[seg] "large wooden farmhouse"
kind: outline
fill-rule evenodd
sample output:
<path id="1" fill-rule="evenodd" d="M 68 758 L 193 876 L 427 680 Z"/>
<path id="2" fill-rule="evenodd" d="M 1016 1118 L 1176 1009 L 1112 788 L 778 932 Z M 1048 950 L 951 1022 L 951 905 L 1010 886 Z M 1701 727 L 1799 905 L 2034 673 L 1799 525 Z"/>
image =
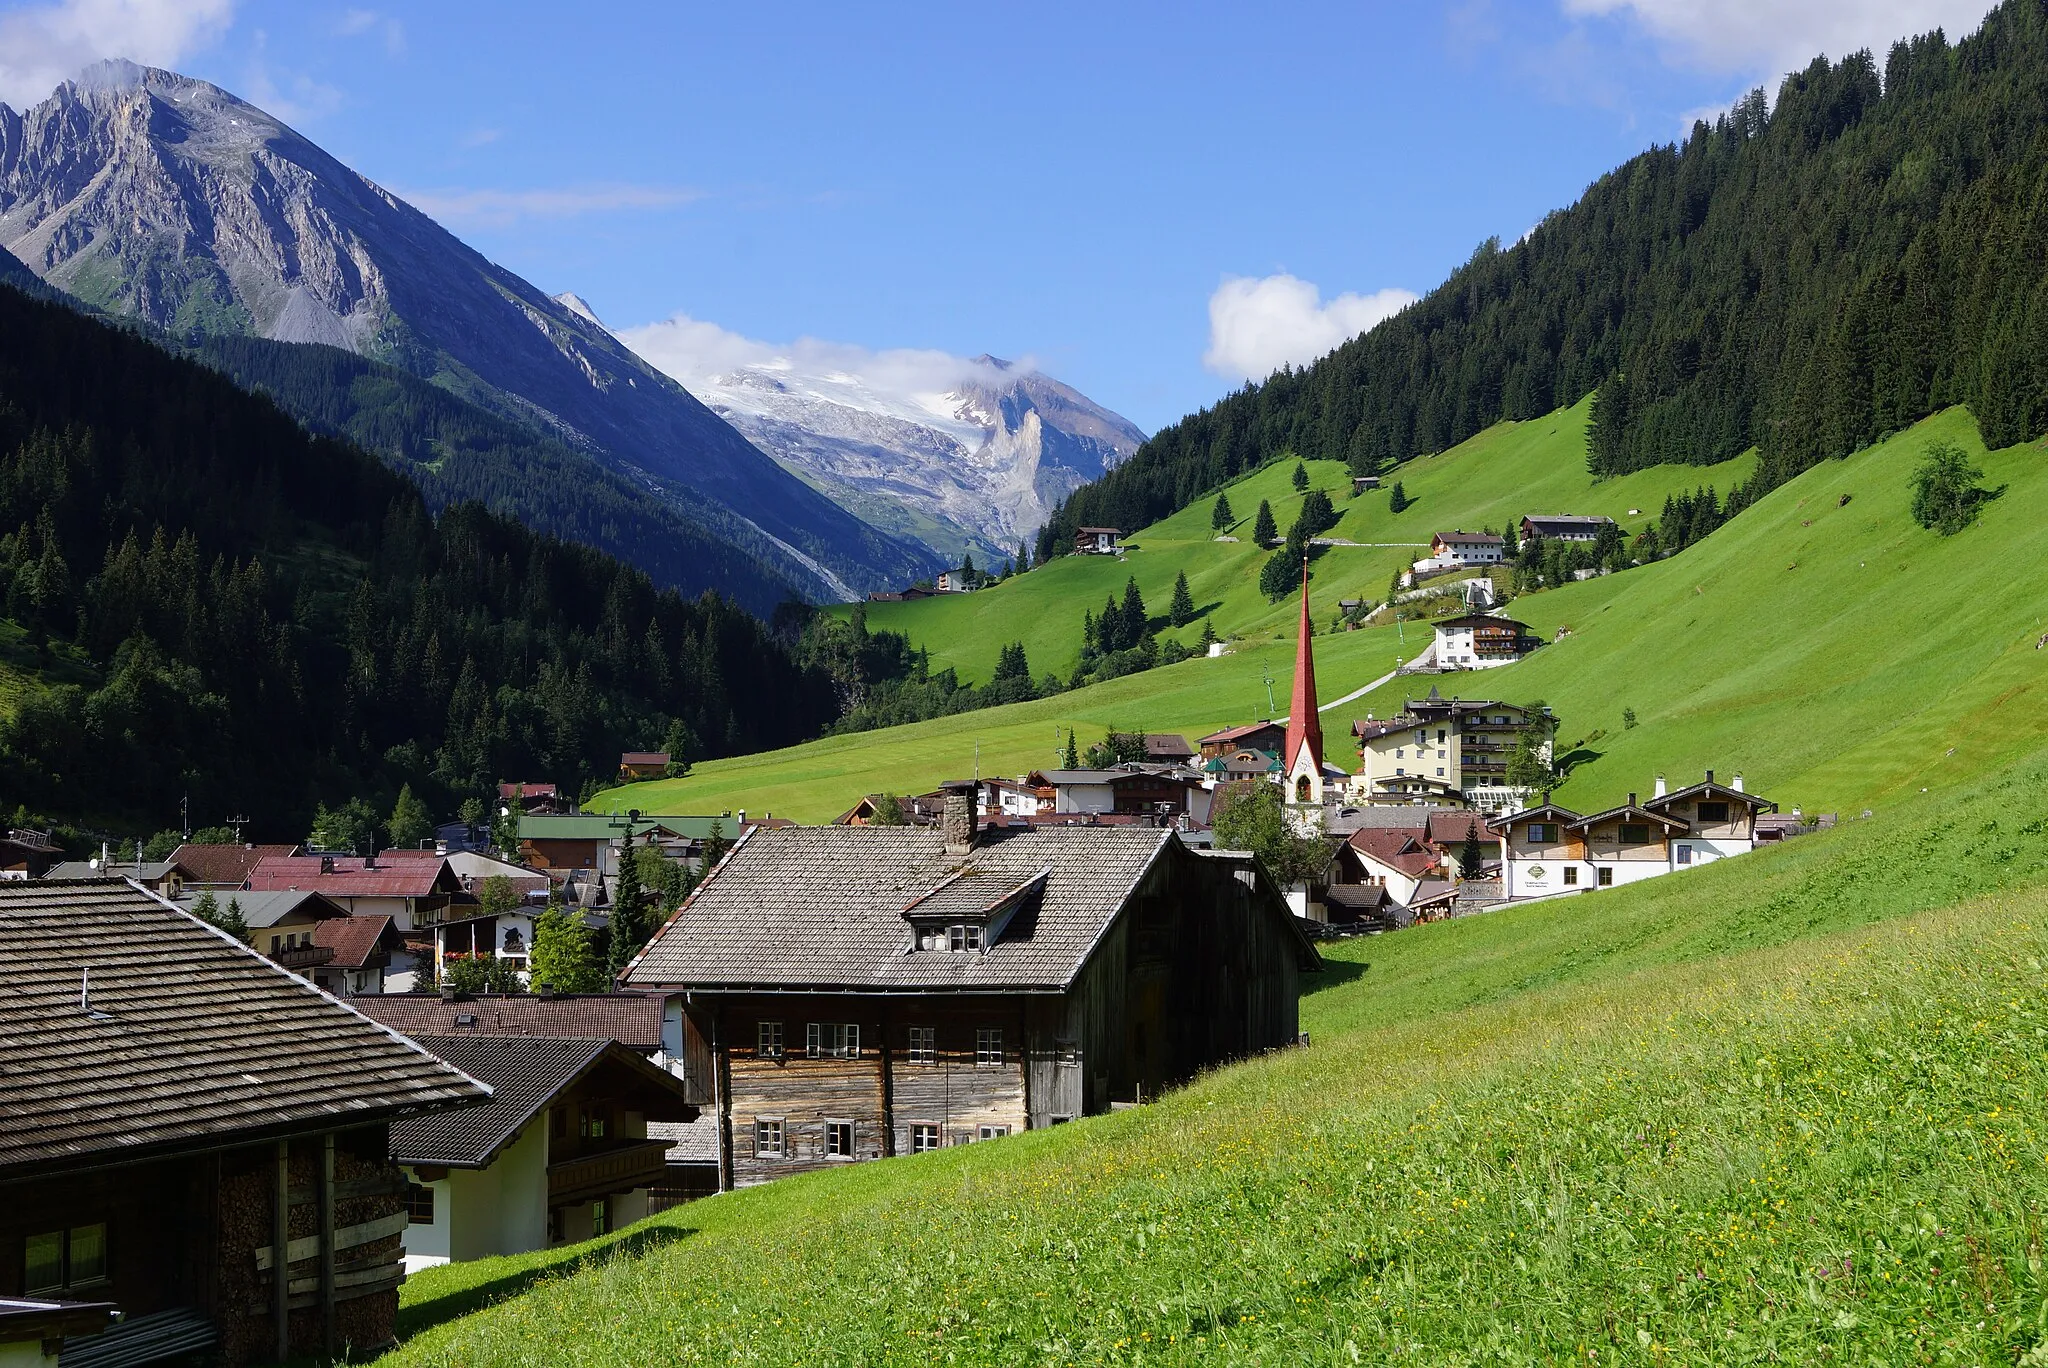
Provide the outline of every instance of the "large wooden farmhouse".
<path id="1" fill-rule="evenodd" d="M 723 1186 L 747 1185 L 809 1169 L 990 1139 L 1146 1099 L 1210 1066 L 1296 1041 L 1300 975 L 1320 962 L 1275 888 L 1250 856 L 1193 852 L 1170 830 L 1116 826 L 977 830 L 973 783 L 947 786 L 943 827 L 796 828 L 752 831 L 664 927 L 624 976 L 628 988 L 665 991 L 681 1009 L 689 1053 L 705 1050 L 715 1071 Z"/>
<path id="2" fill-rule="evenodd" d="M 489 1091 L 440 1059 L 363 1017 L 250 949 L 130 883 L 104 879 L 78 882 L 0 882 L 0 1299 L 20 1295 L 54 1308 L 80 1302 L 117 1308 L 125 1320 L 91 1338 L 62 1344 L 63 1363 L 141 1364 L 196 1354 L 222 1366 L 373 1351 L 392 1341 L 406 1215 L 403 1176 L 389 1159 L 389 1128 L 398 1119 L 486 1101 Z M 32 1344 L 25 1360 L 0 1341 L 0 1363 L 57 1363 Z"/>

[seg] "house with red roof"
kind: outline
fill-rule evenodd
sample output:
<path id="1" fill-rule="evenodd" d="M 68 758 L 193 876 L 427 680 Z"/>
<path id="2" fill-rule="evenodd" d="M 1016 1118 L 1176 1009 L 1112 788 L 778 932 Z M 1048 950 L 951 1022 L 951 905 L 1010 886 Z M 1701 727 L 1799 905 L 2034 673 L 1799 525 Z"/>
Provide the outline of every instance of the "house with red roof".
<path id="1" fill-rule="evenodd" d="M 251 870 L 246 887 L 255 892 L 316 891 L 355 915 L 388 914 L 400 933 L 424 929 L 442 920 L 451 902 L 463 892 L 461 882 L 444 858 L 423 852 L 406 852 L 401 855 L 354 856 L 325 854 L 266 857 Z"/>

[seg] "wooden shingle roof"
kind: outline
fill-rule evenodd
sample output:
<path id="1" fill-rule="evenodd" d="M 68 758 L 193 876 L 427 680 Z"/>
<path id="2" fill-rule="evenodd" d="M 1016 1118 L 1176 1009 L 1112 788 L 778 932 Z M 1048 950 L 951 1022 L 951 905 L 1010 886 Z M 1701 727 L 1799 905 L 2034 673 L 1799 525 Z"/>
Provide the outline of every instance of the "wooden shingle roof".
<path id="1" fill-rule="evenodd" d="M 362 1124 L 482 1101 L 489 1091 L 428 1053 L 200 921 L 128 883 L 96 881 L 0 883 L 0 1180 L 90 1168 Z"/>
<path id="2" fill-rule="evenodd" d="M 663 999 L 658 996 L 631 994 L 583 994 L 542 997 L 535 994 L 487 995 L 449 1000 L 429 994 L 388 994 L 357 999 L 354 1005 L 366 1015 L 408 1036 L 496 1036 L 613 1039 L 645 1055 L 662 1046 Z"/>
<path id="3" fill-rule="evenodd" d="M 1058 992 L 1068 986 L 1156 860 L 1181 847 L 1172 830 L 1139 827 L 1077 826 L 994 831 L 965 857 L 946 855 L 942 832 L 924 827 L 809 827 L 752 831 L 672 917 L 626 973 L 629 987 L 804 987 L 875 991 L 1017 990 Z M 903 910 L 964 872 L 974 872 L 973 885 L 1019 887 L 1045 870 L 1045 887 L 1018 909 L 995 944 L 979 952 L 915 951 Z"/>

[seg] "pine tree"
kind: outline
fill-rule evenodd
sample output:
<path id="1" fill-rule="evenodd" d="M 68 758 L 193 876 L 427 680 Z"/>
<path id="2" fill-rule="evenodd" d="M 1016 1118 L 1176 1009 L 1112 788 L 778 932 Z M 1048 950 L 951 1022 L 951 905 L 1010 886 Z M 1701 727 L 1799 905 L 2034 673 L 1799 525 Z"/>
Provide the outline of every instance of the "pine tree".
<path id="1" fill-rule="evenodd" d="M 1468 827 L 1461 845 L 1458 863 L 1461 878 L 1474 878 L 1483 861 L 1483 850 L 1479 836 L 1476 821 L 1468 822 Z"/>
<path id="2" fill-rule="evenodd" d="M 221 930 L 245 944 L 251 944 L 251 934 L 238 898 L 231 895 L 219 924 Z"/>
<path id="3" fill-rule="evenodd" d="M 1203 620 L 1203 627 L 1199 645 L 1200 653 L 1206 656 L 1211 648 L 1217 641 L 1211 619 L 1205 616 Z"/>
<path id="4" fill-rule="evenodd" d="M 1063 767 L 1068 770 L 1076 770 L 1080 767 L 1080 763 L 1074 729 L 1069 726 L 1063 762 Z"/>
<path id="5" fill-rule="evenodd" d="M 1219 493 L 1212 509 L 1212 530 L 1221 531 L 1231 525 L 1236 519 L 1226 493 Z"/>
<path id="6" fill-rule="evenodd" d="M 1262 546 L 1269 545 L 1278 538 L 1278 530 L 1268 501 L 1262 499 L 1257 513 L 1253 535 L 1253 541 Z"/>
<path id="7" fill-rule="evenodd" d="M 1302 568 L 1301 555 L 1290 546 L 1284 546 L 1271 556 L 1262 568 L 1259 583 L 1260 590 L 1269 600 L 1276 601 L 1285 597 L 1299 587 Z"/>
<path id="8" fill-rule="evenodd" d="M 1194 620 L 1195 608 L 1185 570 L 1178 573 L 1169 610 L 1169 621 L 1173 627 L 1183 627 Z"/>
<path id="9" fill-rule="evenodd" d="M 1307 490 L 1309 479 L 1304 463 L 1298 461 L 1291 476 L 1292 487 L 1297 491 Z"/>
<path id="10" fill-rule="evenodd" d="M 639 866 L 630 847 L 621 854 L 610 916 L 610 938 L 607 966 L 610 979 L 615 981 L 643 946 L 651 933 L 646 894 L 641 882 Z"/>
<path id="11" fill-rule="evenodd" d="M 1122 621 L 1124 643 L 1126 648 L 1136 646 L 1150 634 L 1149 619 L 1143 599 L 1134 577 L 1129 577 L 1127 581 L 1119 611 Z"/>
<path id="12" fill-rule="evenodd" d="M 221 923 L 221 911 L 217 898 L 211 890 L 201 892 L 190 910 L 192 915 L 211 926 L 219 927 Z"/>
<path id="13" fill-rule="evenodd" d="M 433 834 L 433 825 L 426 806 L 413 793 L 411 786 L 407 783 L 402 785 L 391 815 L 386 825 L 391 845 L 396 848 L 414 849 Z"/>
<path id="14" fill-rule="evenodd" d="M 1390 490 L 1388 507 L 1390 512 L 1398 514 L 1411 506 L 1413 501 L 1406 495 L 1402 482 L 1396 481 Z"/>

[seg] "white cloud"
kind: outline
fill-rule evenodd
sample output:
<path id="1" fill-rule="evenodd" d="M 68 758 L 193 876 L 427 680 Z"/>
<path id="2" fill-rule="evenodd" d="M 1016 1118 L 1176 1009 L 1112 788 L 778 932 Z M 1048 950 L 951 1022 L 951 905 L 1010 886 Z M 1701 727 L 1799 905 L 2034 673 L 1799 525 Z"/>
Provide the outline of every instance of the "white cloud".
<path id="1" fill-rule="evenodd" d="M 528 218 L 562 218 L 623 210 L 667 208 L 687 204 L 704 197 L 703 192 L 683 187 L 606 183 L 578 186 L 507 191 L 489 188 L 398 191 L 402 198 L 443 223 L 500 226 Z"/>
<path id="2" fill-rule="evenodd" d="M 944 395 L 967 383 L 997 384 L 1037 368 L 1030 358 L 1010 363 L 1005 371 L 989 360 L 959 356 L 936 349 L 876 349 L 806 337 L 790 343 L 767 343 L 680 313 L 667 320 L 615 331 L 617 336 L 644 359 L 691 390 L 702 394 L 718 387 L 714 382 L 742 370 L 762 373 L 826 397 L 886 411 L 906 405 L 901 415 L 923 421 L 950 415 L 952 407 L 941 402 Z"/>
<path id="3" fill-rule="evenodd" d="M 1262 278 L 1227 277 L 1209 299 L 1210 343 L 1202 361 L 1211 372 L 1235 380 L 1261 380 L 1284 365 L 1300 365 L 1316 359 L 1396 313 L 1419 297 L 1403 288 L 1386 288 L 1369 295 L 1345 293 L 1323 302 L 1315 285 L 1283 272 Z"/>
<path id="4" fill-rule="evenodd" d="M 169 67 L 218 38 L 232 20 L 234 0 L 64 0 L 60 3 L 13 10 L 0 15 L 0 101 L 24 107 L 44 99 L 57 85 L 96 61 L 119 56 L 147 65 Z"/>
<path id="5" fill-rule="evenodd" d="M 1870 48 L 1881 63 L 1891 43 L 1941 26 L 1952 42 L 1973 30 L 1992 7 L 1991 0 L 1561 0 L 1565 14 L 1577 17 L 1629 16 L 1659 41 L 1670 59 L 1712 72 L 1760 76 L 1774 87 L 1778 77 L 1806 65 L 1821 52 L 1837 59 L 1860 48 Z"/>
<path id="6" fill-rule="evenodd" d="M 380 33 L 387 53 L 392 56 L 402 56 L 406 47 L 406 33 L 402 21 L 381 14 L 374 10 L 351 8 L 344 12 L 334 31 L 340 37 L 358 37 Z"/>

